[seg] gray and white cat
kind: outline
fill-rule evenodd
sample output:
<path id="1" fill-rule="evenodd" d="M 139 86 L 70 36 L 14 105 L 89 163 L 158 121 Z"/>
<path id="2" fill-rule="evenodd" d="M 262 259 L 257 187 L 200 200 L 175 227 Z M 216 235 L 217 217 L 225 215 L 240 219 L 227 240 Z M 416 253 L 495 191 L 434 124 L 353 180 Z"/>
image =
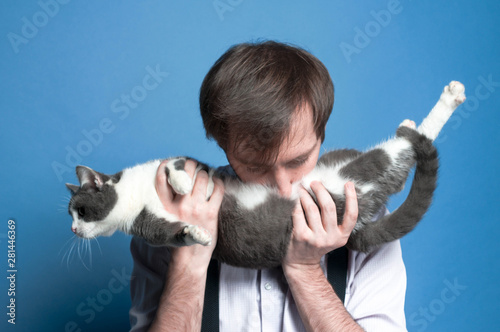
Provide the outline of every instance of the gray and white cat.
<path id="1" fill-rule="evenodd" d="M 359 214 L 357 222 L 346 246 L 351 249 L 366 252 L 384 243 L 401 238 L 415 227 L 430 206 L 437 179 L 438 155 L 432 143 L 457 106 L 465 100 L 464 87 L 461 83 L 454 81 L 445 87 L 438 102 L 418 128 L 412 121 L 405 120 L 397 130 L 396 136 L 365 152 L 353 150 L 337 150 L 326 153 L 321 157 L 315 169 L 298 183 L 311 192 L 309 185 L 314 180 L 320 181 L 327 188 L 335 202 L 339 218 L 343 215 L 345 206 L 344 185 L 348 180 L 354 182 L 357 194 Z M 80 186 L 66 184 L 72 193 L 68 211 L 73 218 L 72 231 L 81 238 L 94 238 L 102 235 L 109 236 L 117 230 L 143 238 L 152 245 L 164 246 L 207 245 L 212 240 L 209 232 L 197 226 L 187 224 L 174 215 L 165 210 L 157 195 L 154 184 L 156 171 L 162 160 L 154 160 L 122 171 L 113 175 L 105 175 L 84 166 L 77 166 L 76 171 Z M 230 265 L 253 268 L 266 268 L 280 265 L 286 253 L 292 230 L 292 214 L 295 198 L 281 198 L 275 189 L 257 184 L 245 184 L 235 177 L 229 176 L 199 162 L 197 170 L 206 169 L 210 177 L 215 176 L 222 178 L 225 186 L 225 193 L 219 213 L 219 228 L 217 244 L 213 255 L 217 259 Z M 169 183 L 178 194 L 185 194 L 191 191 L 194 180 L 184 171 L 185 156 L 168 160 L 166 168 Z M 390 195 L 400 191 L 403 187 L 410 171 L 416 162 L 416 168 L 414 178 L 407 198 L 398 209 L 376 221 L 371 220 L 384 207 Z M 214 182 L 210 181 L 207 196 L 211 194 Z"/>

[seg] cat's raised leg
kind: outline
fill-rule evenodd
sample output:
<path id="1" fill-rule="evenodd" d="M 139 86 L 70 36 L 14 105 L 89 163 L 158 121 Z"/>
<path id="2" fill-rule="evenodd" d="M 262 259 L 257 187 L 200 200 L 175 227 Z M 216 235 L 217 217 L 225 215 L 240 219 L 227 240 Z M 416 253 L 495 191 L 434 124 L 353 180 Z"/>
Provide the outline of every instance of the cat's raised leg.
<path id="1" fill-rule="evenodd" d="M 457 81 L 453 81 L 444 88 L 439 100 L 429 114 L 423 121 L 417 130 L 428 138 L 434 141 L 444 125 L 448 120 L 456 108 L 465 101 L 466 98 L 464 93 L 465 89 L 462 83 Z"/>

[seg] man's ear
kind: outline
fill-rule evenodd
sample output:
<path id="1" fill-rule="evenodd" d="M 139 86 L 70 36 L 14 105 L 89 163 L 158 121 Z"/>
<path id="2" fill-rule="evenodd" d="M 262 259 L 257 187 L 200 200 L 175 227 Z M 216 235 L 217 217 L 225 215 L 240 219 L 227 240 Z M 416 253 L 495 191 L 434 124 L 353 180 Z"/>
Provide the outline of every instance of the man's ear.
<path id="1" fill-rule="evenodd" d="M 80 188 L 79 186 L 67 183 L 66 182 L 66 187 L 68 188 L 72 195 L 76 193 L 76 191 Z"/>
<path id="2" fill-rule="evenodd" d="M 80 187 L 82 188 L 85 186 L 92 189 L 96 190 L 100 190 L 104 183 L 103 179 L 100 173 L 97 172 L 88 167 L 84 166 L 76 166 L 76 173 L 80 183 Z"/>

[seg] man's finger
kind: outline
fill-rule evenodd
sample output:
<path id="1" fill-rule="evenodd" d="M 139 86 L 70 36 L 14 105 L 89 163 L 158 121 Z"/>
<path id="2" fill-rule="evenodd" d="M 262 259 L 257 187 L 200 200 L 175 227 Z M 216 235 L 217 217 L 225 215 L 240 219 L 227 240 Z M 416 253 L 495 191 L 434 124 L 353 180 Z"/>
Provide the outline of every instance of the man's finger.
<path id="1" fill-rule="evenodd" d="M 311 187 L 316 197 L 320 208 L 321 218 L 322 224 L 325 231 L 330 232 L 334 231 L 337 227 L 337 218 L 335 202 L 330 194 L 320 182 L 314 181 L 311 183 Z"/>
<path id="2" fill-rule="evenodd" d="M 197 174 L 195 182 L 193 188 L 191 196 L 199 195 L 205 199 L 206 199 L 207 188 L 208 184 L 208 175 L 206 171 L 200 170 Z"/>
<path id="3" fill-rule="evenodd" d="M 213 177 L 212 179 L 214 183 L 214 188 L 211 196 L 209 200 L 212 204 L 220 205 L 222 201 L 224 193 L 224 189 L 225 190 L 223 181 L 219 178 Z"/>
<path id="4" fill-rule="evenodd" d="M 311 230 L 315 231 L 323 229 L 321 219 L 321 215 L 318 207 L 316 203 L 311 196 L 305 189 L 301 188 L 299 193 L 302 206 L 307 224 Z"/>
<path id="5" fill-rule="evenodd" d="M 293 229 L 294 233 L 301 234 L 303 234 L 307 229 L 308 228 L 304 213 L 300 199 L 296 201 L 296 204 L 292 213 Z"/>
<path id="6" fill-rule="evenodd" d="M 194 177 L 195 172 L 197 165 L 197 163 L 193 160 L 189 159 L 187 160 L 186 161 L 184 167 L 184 171 L 188 174 L 191 179 Z"/>
<path id="7" fill-rule="evenodd" d="M 158 195 L 160 199 L 165 207 L 166 203 L 171 202 L 173 198 L 173 193 L 167 181 L 167 176 L 165 168 L 168 160 L 163 160 L 160 164 L 157 171 L 155 179 L 155 187 Z"/>
<path id="8" fill-rule="evenodd" d="M 356 223 L 358 216 L 358 204 L 357 197 L 354 186 L 353 182 L 347 182 L 344 187 L 345 191 L 346 201 L 346 206 L 343 218 L 343 222 L 340 227 L 345 234 L 350 234 Z"/>

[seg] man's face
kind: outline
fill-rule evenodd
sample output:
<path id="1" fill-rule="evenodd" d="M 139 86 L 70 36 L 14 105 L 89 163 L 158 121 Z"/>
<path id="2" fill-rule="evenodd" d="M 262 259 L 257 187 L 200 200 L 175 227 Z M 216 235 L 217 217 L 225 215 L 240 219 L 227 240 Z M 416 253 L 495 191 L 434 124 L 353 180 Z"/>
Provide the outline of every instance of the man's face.
<path id="1" fill-rule="evenodd" d="M 311 172 L 316 165 L 321 147 L 321 139 L 317 136 L 313 125 L 312 112 L 308 110 L 302 110 L 292 118 L 290 134 L 281 147 L 277 157 L 275 161 L 271 161 L 270 164 L 258 164 L 260 152 L 243 148 L 246 144 L 240 144 L 237 148 L 232 151 L 226 151 L 227 158 L 233 169 L 243 182 L 266 184 L 278 189 L 280 194 L 285 197 L 290 197 L 292 190 L 292 184 L 302 179 L 302 177 Z"/>

